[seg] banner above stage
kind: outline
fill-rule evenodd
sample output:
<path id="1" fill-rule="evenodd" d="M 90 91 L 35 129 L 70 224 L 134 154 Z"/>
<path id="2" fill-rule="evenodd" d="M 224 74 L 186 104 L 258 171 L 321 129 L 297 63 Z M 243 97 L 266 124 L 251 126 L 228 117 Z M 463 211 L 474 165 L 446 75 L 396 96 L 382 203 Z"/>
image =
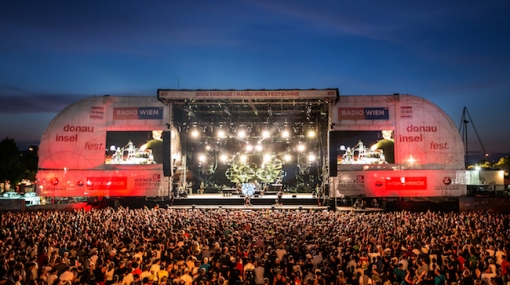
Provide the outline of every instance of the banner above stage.
<path id="1" fill-rule="evenodd" d="M 323 98 L 321 99 L 329 98 L 333 99 L 339 96 L 339 92 L 338 89 L 310 89 L 302 90 L 298 89 L 274 90 L 186 90 L 164 89 L 158 89 L 158 99 L 161 101 L 167 101 L 183 99 L 200 99 L 204 100 L 211 99 L 285 99 L 316 99 Z"/>

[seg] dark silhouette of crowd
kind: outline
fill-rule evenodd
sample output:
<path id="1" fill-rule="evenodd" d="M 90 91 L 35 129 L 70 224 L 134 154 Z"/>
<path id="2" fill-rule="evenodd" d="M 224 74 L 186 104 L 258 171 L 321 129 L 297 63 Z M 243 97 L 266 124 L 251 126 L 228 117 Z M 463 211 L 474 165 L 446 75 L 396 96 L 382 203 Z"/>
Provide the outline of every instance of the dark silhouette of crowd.
<path id="1" fill-rule="evenodd" d="M 2 212 L 0 224 L 0 284 L 13 285 L 68 285 L 72 284 L 123 285 L 343 285 L 422 285 L 509 285 L 509 263 L 507 259 L 510 246 L 510 220 L 508 215 L 482 212 L 477 213 L 411 212 L 365 213 L 322 211 L 270 210 L 255 211 L 218 209 L 214 210 L 139 209 L 120 208 L 69 211 L 51 211 Z"/>

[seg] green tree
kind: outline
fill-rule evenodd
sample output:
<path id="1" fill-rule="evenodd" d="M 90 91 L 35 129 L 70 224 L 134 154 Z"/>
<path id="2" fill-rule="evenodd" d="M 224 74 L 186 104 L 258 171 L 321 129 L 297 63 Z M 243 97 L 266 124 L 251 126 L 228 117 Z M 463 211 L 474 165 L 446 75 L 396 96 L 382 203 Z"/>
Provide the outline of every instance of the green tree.
<path id="1" fill-rule="evenodd" d="M 8 181 L 13 187 L 20 182 L 24 175 L 24 170 L 20 159 L 20 155 L 18 147 L 13 139 L 7 137 L 0 142 L 0 183 L 5 183 Z"/>
<path id="2" fill-rule="evenodd" d="M 499 161 L 494 164 L 494 166 L 499 168 L 502 169 L 509 170 L 510 168 L 510 156 L 504 156 L 506 157 L 501 157 Z"/>
<path id="3" fill-rule="evenodd" d="M 22 165 L 24 169 L 24 178 L 34 182 L 38 165 L 38 147 L 33 145 L 31 145 L 26 152 L 23 153 L 22 160 Z"/>

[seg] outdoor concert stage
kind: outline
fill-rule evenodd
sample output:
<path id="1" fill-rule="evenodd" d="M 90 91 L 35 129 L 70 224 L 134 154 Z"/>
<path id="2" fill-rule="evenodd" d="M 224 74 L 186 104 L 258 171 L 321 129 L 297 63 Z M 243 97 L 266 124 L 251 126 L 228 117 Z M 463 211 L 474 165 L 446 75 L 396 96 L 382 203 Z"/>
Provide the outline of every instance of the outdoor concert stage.
<path id="1" fill-rule="evenodd" d="M 330 201 L 326 196 L 326 199 L 321 199 L 321 204 L 319 204 L 319 200 L 310 193 L 293 193 L 285 192 L 282 197 L 282 205 L 276 205 L 276 195 L 267 195 L 256 197 L 252 197 L 250 201 L 252 205 L 248 206 L 244 206 L 244 198 L 238 195 L 226 196 L 220 193 L 216 194 L 206 193 L 208 194 L 192 194 L 185 197 L 175 198 L 172 203 L 171 199 L 145 199 L 149 202 L 157 204 L 160 207 L 166 207 L 176 209 L 228 209 L 261 210 L 267 209 L 276 210 L 331 210 Z M 356 209 L 351 206 L 337 206 L 336 211 L 347 211 L 366 212 L 383 211 L 383 208 L 374 208 Z M 122 197 L 121 205 L 130 200 Z"/>

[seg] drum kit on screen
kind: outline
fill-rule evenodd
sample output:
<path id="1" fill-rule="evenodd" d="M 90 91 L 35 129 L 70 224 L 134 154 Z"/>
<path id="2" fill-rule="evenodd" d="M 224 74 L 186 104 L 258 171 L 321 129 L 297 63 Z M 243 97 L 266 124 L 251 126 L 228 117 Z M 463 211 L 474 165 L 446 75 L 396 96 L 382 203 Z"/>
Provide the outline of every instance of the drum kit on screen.
<path id="1" fill-rule="evenodd" d="M 127 145 L 123 147 L 119 147 L 111 146 L 110 150 L 114 152 L 111 156 L 110 161 L 109 159 L 109 164 L 154 164 L 154 157 L 150 151 L 143 151 L 135 147 L 133 143 L 130 140 Z"/>
<path id="2" fill-rule="evenodd" d="M 341 156 L 339 160 L 341 164 L 382 164 L 386 163 L 386 161 L 383 153 L 377 150 L 373 151 L 365 146 L 362 141 L 359 141 L 357 145 L 353 147 L 345 147 L 344 145 L 340 146 L 340 150 L 345 152 Z"/>

